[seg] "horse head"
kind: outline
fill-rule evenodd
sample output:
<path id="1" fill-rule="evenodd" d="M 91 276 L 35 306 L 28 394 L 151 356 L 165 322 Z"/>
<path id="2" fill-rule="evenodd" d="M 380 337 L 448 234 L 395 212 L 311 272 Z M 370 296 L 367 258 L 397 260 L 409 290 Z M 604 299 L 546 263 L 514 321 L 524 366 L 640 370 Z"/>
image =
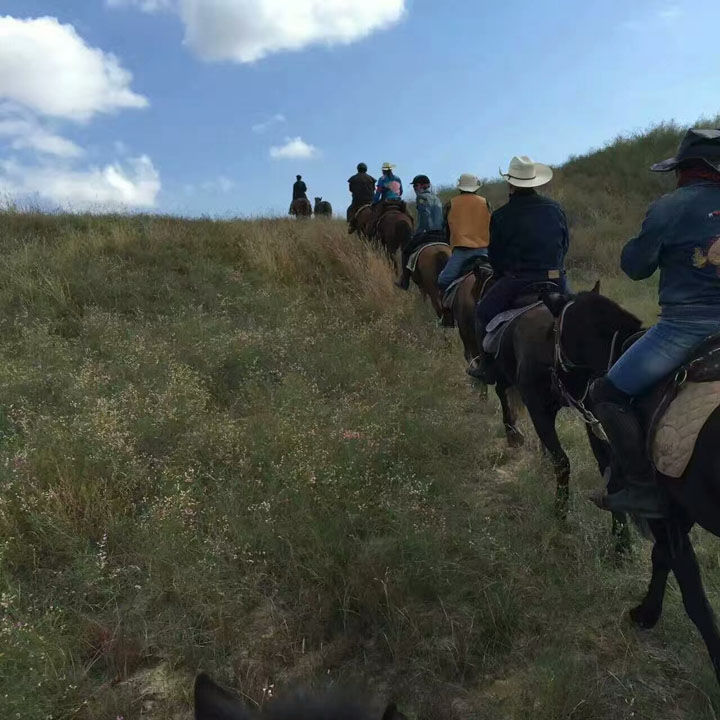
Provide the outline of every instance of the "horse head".
<path id="1" fill-rule="evenodd" d="M 205 673 L 197 676 L 194 690 L 195 720 L 253 720 L 265 717 L 271 720 L 373 720 L 373 715 L 365 704 L 358 702 L 356 698 L 344 697 L 337 694 L 332 694 L 310 697 L 304 694 L 298 694 L 287 700 L 270 702 L 268 712 L 259 713 L 248 709 L 244 702 L 212 681 Z M 384 711 L 380 720 L 407 720 L 405 716 L 399 712 L 394 704 L 389 704 Z"/>

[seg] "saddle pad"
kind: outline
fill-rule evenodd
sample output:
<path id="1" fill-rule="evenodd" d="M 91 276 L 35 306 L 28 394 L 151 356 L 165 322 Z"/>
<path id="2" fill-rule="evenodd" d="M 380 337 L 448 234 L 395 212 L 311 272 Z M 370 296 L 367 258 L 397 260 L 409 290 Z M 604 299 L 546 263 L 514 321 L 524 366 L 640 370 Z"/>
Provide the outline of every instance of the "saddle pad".
<path id="1" fill-rule="evenodd" d="M 657 425 L 652 444 L 653 461 L 657 470 L 664 475 L 674 478 L 682 477 L 692 456 L 699 433 L 715 409 L 720 406 L 720 381 L 699 383 L 687 382 L 680 387 L 678 393 Z"/>
<path id="2" fill-rule="evenodd" d="M 412 272 L 414 272 L 416 268 L 418 260 L 422 252 L 426 249 L 430 247 L 441 245 L 450 248 L 449 244 L 444 242 L 430 242 L 425 244 L 420 247 L 410 256 L 406 267 Z"/>
<path id="3" fill-rule="evenodd" d="M 497 357 L 499 353 L 505 331 L 510 325 L 512 321 L 534 308 L 543 305 L 543 301 L 539 301 L 520 308 L 511 309 L 503 312 L 494 317 L 486 327 L 486 334 L 483 340 L 483 350 L 487 353 Z"/>
<path id="4" fill-rule="evenodd" d="M 450 284 L 443 295 L 442 304 L 445 309 L 452 309 L 455 297 L 460 286 L 469 275 L 473 274 L 472 272 L 468 272 Z"/>

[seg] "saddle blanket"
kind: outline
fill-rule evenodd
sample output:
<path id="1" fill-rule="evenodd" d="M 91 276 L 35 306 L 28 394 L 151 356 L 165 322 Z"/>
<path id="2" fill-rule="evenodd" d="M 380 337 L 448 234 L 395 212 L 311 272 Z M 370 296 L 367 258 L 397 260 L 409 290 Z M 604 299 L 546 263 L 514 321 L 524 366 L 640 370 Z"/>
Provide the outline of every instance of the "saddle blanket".
<path id="1" fill-rule="evenodd" d="M 652 456 L 655 467 L 662 474 L 676 479 L 682 477 L 690 461 L 700 432 L 711 415 L 720 405 L 720 381 L 698 383 L 686 382 L 680 387 L 676 396 L 658 423 L 652 442 Z"/>
<path id="2" fill-rule="evenodd" d="M 446 309 L 452 309 L 455 297 L 460 286 L 468 276 L 473 274 L 472 272 L 468 272 L 450 284 L 444 294 L 442 300 L 442 306 Z"/>
<path id="3" fill-rule="evenodd" d="M 430 242 L 423 245 L 414 252 L 412 254 L 409 258 L 406 267 L 412 272 L 414 272 L 416 268 L 418 259 L 424 250 L 431 247 L 441 245 L 445 247 L 450 248 L 449 244 L 444 242 Z"/>
<path id="4" fill-rule="evenodd" d="M 542 300 L 523 307 L 511 309 L 503 312 L 494 317 L 486 327 L 486 334 L 483 340 L 483 350 L 487 353 L 497 358 L 505 332 L 510 325 L 512 321 L 534 308 L 544 304 Z"/>

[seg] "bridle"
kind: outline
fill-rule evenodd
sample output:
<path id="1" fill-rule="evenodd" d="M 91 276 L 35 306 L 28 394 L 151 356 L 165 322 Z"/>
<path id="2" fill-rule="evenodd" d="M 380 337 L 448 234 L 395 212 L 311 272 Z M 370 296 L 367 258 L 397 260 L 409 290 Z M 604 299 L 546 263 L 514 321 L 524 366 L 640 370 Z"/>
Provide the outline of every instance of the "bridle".
<path id="1" fill-rule="evenodd" d="M 570 300 L 564 306 L 560 314 L 555 320 L 554 333 L 554 362 L 552 370 L 552 379 L 555 386 L 567 406 L 571 408 L 591 429 L 598 438 L 608 441 L 599 421 L 585 404 L 592 384 L 599 375 L 593 366 L 574 362 L 568 355 L 562 343 L 562 335 L 568 310 L 575 304 L 576 300 Z M 578 370 L 588 373 L 588 378 L 583 391 L 579 399 L 571 393 L 561 376 L 561 372 L 567 374 L 574 370 Z M 616 360 L 620 331 L 616 330 L 613 335 L 607 366 L 608 372 Z"/>

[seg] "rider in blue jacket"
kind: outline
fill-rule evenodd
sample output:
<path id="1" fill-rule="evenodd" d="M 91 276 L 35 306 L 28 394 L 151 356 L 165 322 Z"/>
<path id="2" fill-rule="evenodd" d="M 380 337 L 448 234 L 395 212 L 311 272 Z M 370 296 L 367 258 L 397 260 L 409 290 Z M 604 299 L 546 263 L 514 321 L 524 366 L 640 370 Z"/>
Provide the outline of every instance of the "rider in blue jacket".
<path id="1" fill-rule="evenodd" d="M 416 213 L 417 217 L 415 231 L 412 237 L 402 249 L 402 270 L 400 278 L 395 282 L 396 286 L 404 290 L 409 289 L 411 273 L 407 266 L 410 256 L 421 246 L 432 241 L 444 242 L 444 218 L 442 200 L 433 192 L 430 180 L 427 175 L 417 175 L 411 182 L 416 195 Z"/>
<path id="2" fill-rule="evenodd" d="M 665 497 L 655 480 L 645 447 L 643 430 L 631 403 L 632 399 L 645 394 L 689 359 L 695 348 L 720 331 L 720 130 L 699 129 L 687 131 L 675 157 L 652 166 L 656 172 L 676 171 L 678 189 L 656 201 L 650 208 L 639 235 L 628 242 L 622 253 L 621 268 L 632 280 L 643 280 L 660 269 L 659 296 L 661 312 L 659 321 L 618 360 L 606 377 L 594 382 L 590 392 L 595 412 L 607 434 L 624 486 L 616 493 L 596 492 L 590 498 L 603 509 L 632 512 L 651 518 L 663 517 L 666 512 Z"/>

